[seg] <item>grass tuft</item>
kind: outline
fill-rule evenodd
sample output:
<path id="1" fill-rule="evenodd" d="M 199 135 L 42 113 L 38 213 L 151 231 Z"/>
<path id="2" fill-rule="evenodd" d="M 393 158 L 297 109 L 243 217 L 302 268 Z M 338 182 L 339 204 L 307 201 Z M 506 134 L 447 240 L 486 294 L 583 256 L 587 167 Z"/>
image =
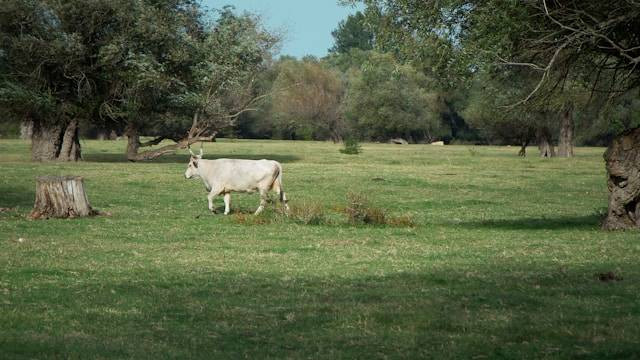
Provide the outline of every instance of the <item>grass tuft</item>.
<path id="1" fill-rule="evenodd" d="M 326 214 L 325 210 L 321 205 L 304 202 L 303 203 L 292 205 L 289 214 L 289 219 L 297 223 L 304 225 L 322 225 L 329 224 L 329 220 Z"/>
<path id="2" fill-rule="evenodd" d="M 404 214 L 406 215 L 394 216 L 388 216 L 387 219 L 387 224 L 391 226 L 398 227 L 413 227 L 417 226 L 416 222 L 413 216 L 408 214 Z"/>
<path id="3" fill-rule="evenodd" d="M 386 224 L 386 215 L 383 209 L 372 206 L 368 198 L 364 194 L 350 192 L 347 196 L 347 205 L 345 209 L 345 213 L 347 216 L 348 223 L 355 225 L 382 225 Z"/>

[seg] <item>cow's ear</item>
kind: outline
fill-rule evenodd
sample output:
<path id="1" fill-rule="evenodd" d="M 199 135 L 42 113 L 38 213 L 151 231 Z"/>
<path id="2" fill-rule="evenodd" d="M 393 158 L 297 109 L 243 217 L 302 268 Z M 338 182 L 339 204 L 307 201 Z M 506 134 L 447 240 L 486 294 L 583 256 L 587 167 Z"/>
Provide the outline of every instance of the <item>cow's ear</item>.
<path id="1" fill-rule="evenodd" d="M 198 168 L 198 163 L 197 159 L 194 159 L 193 162 L 194 167 L 197 168 Z"/>

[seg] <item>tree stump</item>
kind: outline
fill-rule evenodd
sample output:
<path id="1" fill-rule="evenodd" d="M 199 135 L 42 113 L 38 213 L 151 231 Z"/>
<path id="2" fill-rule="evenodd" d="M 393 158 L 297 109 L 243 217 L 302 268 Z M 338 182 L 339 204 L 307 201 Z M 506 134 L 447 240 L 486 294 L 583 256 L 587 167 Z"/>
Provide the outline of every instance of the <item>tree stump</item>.
<path id="1" fill-rule="evenodd" d="M 629 229 L 635 229 L 640 228 L 640 128 L 627 131 L 615 139 L 604 154 L 608 176 L 609 202 L 608 214 L 603 224 L 603 228 L 608 230 Z"/>
<path id="2" fill-rule="evenodd" d="M 84 187 L 83 178 L 78 176 L 43 176 L 37 178 L 36 191 L 36 196 L 34 208 L 28 218 L 33 219 L 64 218 L 71 218 L 98 215 L 98 212 L 92 209 L 85 193 Z"/>

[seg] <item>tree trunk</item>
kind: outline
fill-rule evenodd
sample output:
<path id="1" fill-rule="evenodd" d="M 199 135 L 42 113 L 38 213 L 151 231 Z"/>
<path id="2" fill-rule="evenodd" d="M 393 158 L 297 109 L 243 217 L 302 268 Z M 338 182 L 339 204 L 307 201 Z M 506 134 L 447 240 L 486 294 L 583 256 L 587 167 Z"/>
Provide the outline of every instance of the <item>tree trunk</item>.
<path id="1" fill-rule="evenodd" d="M 84 187 L 83 178 L 75 176 L 43 176 L 37 178 L 36 193 L 34 208 L 29 217 L 31 219 L 67 218 L 89 216 L 98 214 L 98 212 L 92 209 L 85 194 Z"/>
<path id="2" fill-rule="evenodd" d="M 184 138 L 179 140 L 173 139 L 176 143 L 174 144 L 166 145 L 156 149 L 145 151 L 140 153 L 139 151 L 141 147 L 147 147 L 160 144 L 166 138 L 162 136 L 141 144 L 138 129 L 132 125 L 128 125 L 125 132 L 128 138 L 127 151 L 127 159 L 132 162 L 153 160 L 164 155 L 173 154 L 180 149 L 184 149 L 197 142 L 215 142 L 216 132 L 209 136 L 191 136 L 191 132 Z"/>
<path id="3" fill-rule="evenodd" d="M 133 124 L 128 124 L 125 133 L 128 139 L 126 153 L 128 161 L 136 161 L 136 159 L 140 145 L 139 136 L 137 128 Z"/>
<path id="4" fill-rule="evenodd" d="M 574 132 L 573 105 L 571 104 L 567 104 L 562 112 L 562 116 L 561 123 L 559 140 L 558 145 L 558 157 L 565 157 L 569 158 L 574 156 L 573 148 L 574 146 L 574 138 L 573 140 Z"/>
<path id="5" fill-rule="evenodd" d="M 102 141 L 108 140 L 108 133 L 106 129 L 99 129 L 98 131 L 97 129 L 96 139 Z"/>
<path id="6" fill-rule="evenodd" d="M 20 129 L 20 139 L 26 140 L 30 140 L 32 138 L 33 130 L 33 121 L 29 118 L 27 118 L 21 122 Z"/>
<path id="7" fill-rule="evenodd" d="M 63 137 L 60 151 L 58 156 L 58 160 L 63 161 L 78 161 L 81 157 L 79 137 L 79 129 L 77 120 L 70 121 L 65 130 Z"/>
<path id="8" fill-rule="evenodd" d="M 537 135 L 538 141 L 538 147 L 540 151 L 540 157 L 547 158 L 555 157 L 556 156 L 553 144 L 551 142 L 552 140 L 550 132 L 547 128 L 540 128 Z"/>
<path id="9" fill-rule="evenodd" d="M 609 201 L 608 215 L 603 224 L 603 228 L 608 230 L 629 229 L 640 229 L 640 127 L 628 131 L 616 138 L 608 148 L 604 155 L 608 177 Z"/>
<path id="10" fill-rule="evenodd" d="M 521 142 L 521 147 L 518 154 L 521 157 L 526 157 L 526 149 L 529 144 L 530 140 L 529 137 Z"/>
<path id="11" fill-rule="evenodd" d="M 32 160 L 37 161 L 77 161 L 81 159 L 81 151 L 78 132 L 78 120 L 73 120 L 65 124 L 52 124 L 41 121 L 33 121 L 32 148 Z"/>

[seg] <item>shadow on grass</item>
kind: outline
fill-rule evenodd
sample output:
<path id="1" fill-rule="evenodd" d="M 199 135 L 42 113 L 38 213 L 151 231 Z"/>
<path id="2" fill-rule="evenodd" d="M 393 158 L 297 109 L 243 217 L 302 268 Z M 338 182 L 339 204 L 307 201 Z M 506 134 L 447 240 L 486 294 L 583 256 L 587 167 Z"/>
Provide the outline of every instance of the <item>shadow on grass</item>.
<path id="1" fill-rule="evenodd" d="M 29 190 L 23 187 L 21 187 L 2 185 L 4 186 L 0 186 L 0 207 L 6 208 L 23 207 L 28 207 L 33 206 L 35 198 L 35 186 Z"/>
<path id="2" fill-rule="evenodd" d="M 517 230 L 591 230 L 595 228 L 599 228 L 602 218 L 598 215 L 594 215 L 567 217 L 565 216 L 559 216 L 555 218 L 530 218 L 502 219 L 479 221 L 463 222 L 453 224 L 457 227 L 461 227 L 475 229 Z"/>
<path id="3" fill-rule="evenodd" d="M 230 158 L 235 159 L 250 159 L 257 160 L 264 159 L 275 160 L 282 163 L 288 163 L 297 161 L 302 159 L 299 157 L 294 155 L 272 154 L 238 154 L 233 153 L 229 154 L 205 154 L 204 158 L 207 159 Z M 109 163 L 122 163 L 129 162 L 124 154 L 106 153 L 89 153 L 87 154 L 83 154 L 83 159 L 88 162 Z M 189 160 L 189 156 L 184 154 L 175 154 L 171 155 L 166 155 L 151 161 L 142 161 L 139 163 L 182 163 L 187 164 Z"/>
<path id="4" fill-rule="evenodd" d="M 122 278 L 99 281 L 95 274 L 88 274 L 89 282 L 72 272 L 30 269 L 26 271 L 15 270 L 6 277 L 35 286 L 15 289 L 4 299 L 14 302 L 3 321 L 4 334 L 0 339 L 0 352 L 9 357 L 40 358 L 56 357 L 69 358 L 343 358 L 527 358 L 553 349 L 554 358 L 570 358 L 578 348 L 588 352 L 592 358 L 612 357 L 632 358 L 640 353 L 636 340 L 640 338 L 639 317 L 636 299 L 631 282 L 602 283 L 593 277 L 594 269 L 569 272 L 546 268 L 519 268 L 515 269 L 477 268 L 472 271 L 440 269 L 418 274 L 402 274 L 353 278 L 329 277 L 296 277 L 283 274 L 227 273 L 195 268 L 184 273 L 158 270 L 144 273 L 131 272 L 121 273 Z M 283 256 L 295 249 L 267 250 L 269 256 Z M 616 298 L 615 306 L 600 306 L 603 299 Z M 638 268 L 630 264 L 626 270 L 637 274 Z M 595 332 L 600 341 L 592 341 Z"/>

